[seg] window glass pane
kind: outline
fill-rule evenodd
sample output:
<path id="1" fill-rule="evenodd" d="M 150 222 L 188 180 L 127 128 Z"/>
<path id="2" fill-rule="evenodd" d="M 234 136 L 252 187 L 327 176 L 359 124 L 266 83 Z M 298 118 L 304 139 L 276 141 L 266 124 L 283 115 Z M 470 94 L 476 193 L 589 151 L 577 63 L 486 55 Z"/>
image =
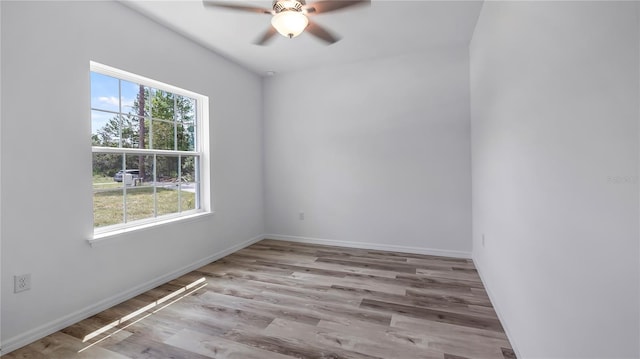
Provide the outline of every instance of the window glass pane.
<path id="1" fill-rule="evenodd" d="M 134 119 L 131 124 L 132 132 L 131 131 L 133 148 L 148 149 L 152 147 L 150 147 L 151 135 L 151 131 L 150 126 L 151 120 L 147 118 L 143 118 L 138 116 L 130 116 Z M 142 143 L 139 142 L 142 141 Z"/>
<path id="2" fill-rule="evenodd" d="M 94 190 L 109 189 L 117 188 L 121 187 L 120 180 L 116 175 L 122 168 L 122 154 L 102 153 L 93 153 L 93 182 Z"/>
<path id="3" fill-rule="evenodd" d="M 173 122 L 169 122 L 157 120 L 151 120 L 152 149 L 173 150 L 175 149 L 175 126 Z"/>
<path id="4" fill-rule="evenodd" d="M 181 156 L 181 173 L 182 181 L 190 183 L 193 182 L 200 182 L 196 175 L 197 157 L 195 156 Z"/>
<path id="5" fill-rule="evenodd" d="M 198 157 L 194 156 L 181 156 L 181 178 L 180 185 L 181 211 L 186 211 L 196 209 L 198 205 L 196 199 L 196 194 L 199 189 L 199 180 L 197 171 L 198 161 Z"/>
<path id="6" fill-rule="evenodd" d="M 153 155 L 126 155 L 127 172 L 131 175 L 131 178 L 127 184 L 129 186 L 152 185 L 154 173 L 153 162 Z"/>
<path id="7" fill-rule="evenodd" d="M 139 164 L 138 156 L 128 155 L 126 157 L 126 167 L 125 169 L 129 174 L 138 176 L 138 162 Z M 126 184 L 130 185 L 131 180 L 129 180 Z M 131 171 L 135 171 L 136 172 L 131 172 Z"/>
<path id="8" fill-rule="evenodd" d="M 121 177 L 122 159 L 122 155 L 118 154 L 107 154 L 93 153 L 93 197 L 94 219 L 94 226 L 97 227 L 116 224 L 123 222 L 123 186 Z"/>
<path id="9" fill-rule="evenodd" d="M 119 130 L 120 122 L 117 114 L 93 110 L 95 111 L 91 111 L 92 135 L 92 146 L 113 147 L 118 147 L 120 135 Z"/>
<path id="10" fill-rule="evenodd" d="M 155 202 L 153 182 L 148 180 L 153 178 L 153 155 L 127 155 L 127 169 L 123 183 L 126 187 L 126 222 L 155 217 Z"/>
<path id="11" fill-rule="evenodd" d="M 153 186 L 134 186 L 136 187 L 127 188 L 126 193 L 127 222 L 149 218 L 153 218 L 155 213 L 154 208 L 154 190 Z"/>
<path id="12" fill-rule="evenodd" d="M 175 102 L 174 104 L 175 95 L 169 92 L 164 91 L 156 89 L 152 96 L 152 106 L 151 117 L 158 119 L 162 119 L 172 121 L 174 121 L 174 112 Z"/>
<path id="13" fill-rule="evenodd" d="M 179 192 L 176 186 L 171 187 L 167 186 L 165 187 L 157 187 L 156 192 L 157 206 L 158 216 L 169 214 L 177 213 L 179 212 L 178 205 L 178 194 Z"/>
<path id="14" fill-rule="evenodd" d="M 123 192 L 122 188 L 117 190 L 107 190 L 96 192 L 94 192 L 94 227 L 100 227 L 123 223 Z"/>
<path id="15" fill-rule="evenodd" d="M 156 179 L 159 184 L 164 186 L 169 185 L 175 186 L 177 180 L 178 172 L 178 168 L 179 162 L 177 156 L 166 156 L 158 155 L 156 161 L 156 173 L 157 177 Z"/>
<path id="16" fill-rule="evenodd" d="M 183 123 L 177 122 L 177 136 L 178 146 L 177 150 L 182 151 L 195 151 L 195 123 Z"/>
<path id="17" fill-rule="evenodd" d="M 195 187 L 193 187 L 196 184 L 191 184 L 192 187 L 186 188 L 183 187 L 180 191 L 181 201 L 181 210 L 182 212 L 190 210 L 196 209 L 196 198 Z"/>
<path id="18" fill-rule="evenodd" d="M 194 122 L 196 119 L 196 113 L 195 115 L 196 108 L 196 104 L 195 100 L 184 96 L 176 95 L 176 120 L 180 122 Z"/>
<path id="19" fill-rule="evenodd" d="M 199 204 L 196 199 L 200 188 L 200 181 L 198 177 L 198 164 L 199 158 L 196 156 L 180 156 L 180 172 L 181 176 L 180 187 L 180 210 L 183 211 L 199 208 Z"/>
<path id="20" fill-rule="evenodd" d="M 177 156 L 157 156 L 156 160 L 157 176 L 156 186 L 158 215 L 162 215 L 167 214 L 179 212 L 178 202 L 179 184 L 177 181 L 178 175 L 179 161 Z"/>
<path id="21" fill-rule="evenodd" d="M 127 114 L 122 116 L 122 140 L 121 144 L 123 148 L 139 148 L 140 130 L 140 124 L 141 122 L 139 117 Z"/>
<path id="22" fill-rule="evenodd" d="M 123 80 L 121 81 L 122 91 L 122 113 L 127 114 L 140 115 L 139 111 L 140 95 L 140 91 L 142 90 L 143 97 L 145 105 L 145 110 L 144 115 L 148 116 L 149 112 L 149 88 L 136 83 L 131 82 Z"/>
<path id="23" fill-rule="evenodd" d="M 119 94 L 118 83 L 118 79 L 108 76 L 93 72 L 91 72 L 91 106 L 92 108 L 119 112 L 119 103 L 118 98 Z"/>
<path id="24" fill-rule="evenodd" d="M 150 185 L 154 185 L 155 178 L 154 155 L 148 155 L 144 157 L 142 166 L 139 161 L 138 169 L 140 170 L 139 177 L 141 184 L 146 186 Z"/>
<path id="25" fill-rule="evenodd" d="M 176 120 L 178 121 L 177 128 L 177 149 L 184 151 L 194 151 L 196 147 L 196 140 L 195 135 L 196 127 L 196 100 L 188 97 L 180 96 L 176 95 Z"/>

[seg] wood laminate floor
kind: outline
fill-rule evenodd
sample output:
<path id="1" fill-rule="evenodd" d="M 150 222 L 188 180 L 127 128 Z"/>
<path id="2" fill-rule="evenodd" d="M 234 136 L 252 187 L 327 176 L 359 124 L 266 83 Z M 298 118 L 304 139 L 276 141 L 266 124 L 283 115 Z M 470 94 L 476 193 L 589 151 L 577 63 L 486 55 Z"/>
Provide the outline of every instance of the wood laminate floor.
<path id="1" fill-rule="evenodd" d="M 264 240 L 6 355 L 2 358 L 94 358 L 98 359 L 165 358 L 226 358 L 249 359 L 334 358 L 428 358 L 449 359 L 472 358 L 516 358 L 471 260 L 380 251 L 313 245 L 271 240 Z"/>

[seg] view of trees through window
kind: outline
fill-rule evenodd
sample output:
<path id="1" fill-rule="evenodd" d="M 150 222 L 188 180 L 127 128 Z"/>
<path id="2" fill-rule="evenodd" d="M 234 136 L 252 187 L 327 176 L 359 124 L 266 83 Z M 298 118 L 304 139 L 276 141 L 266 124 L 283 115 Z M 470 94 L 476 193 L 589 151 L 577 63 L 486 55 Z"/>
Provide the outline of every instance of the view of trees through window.
<path id="1" fill-rule="evenodd" d="M 98 73 L 91 72 L 91 117 L 92 129 L 94 228 L 120 224 L 199 209 L 199 167 L 200 155 L 197 142 L 196 99 Z"/>

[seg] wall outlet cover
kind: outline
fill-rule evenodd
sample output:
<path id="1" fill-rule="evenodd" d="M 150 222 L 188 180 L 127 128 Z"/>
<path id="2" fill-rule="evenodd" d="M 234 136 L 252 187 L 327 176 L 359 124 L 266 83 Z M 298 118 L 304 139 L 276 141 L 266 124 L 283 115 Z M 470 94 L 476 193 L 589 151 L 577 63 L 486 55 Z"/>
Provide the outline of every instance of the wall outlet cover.
<path id="1" fill-rule="evenodd" d="M 14 278 L 14 293 L 17 293 L 25 291 L 30 289 L 31 287 L 31 274 L 24 274 L 22 275 L 15 275 Z"/>

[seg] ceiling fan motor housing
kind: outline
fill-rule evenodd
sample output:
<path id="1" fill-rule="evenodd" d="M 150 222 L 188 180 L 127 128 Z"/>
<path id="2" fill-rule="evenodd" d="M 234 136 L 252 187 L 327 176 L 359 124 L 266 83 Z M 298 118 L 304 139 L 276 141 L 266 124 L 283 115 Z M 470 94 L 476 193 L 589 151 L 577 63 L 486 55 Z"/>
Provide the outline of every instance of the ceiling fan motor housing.
<path id="1" fill-rule="evenodd" d="M 305 0 L 273 0 L 273 9 L 275 13 L 279 13 L 283 11 L 291 11 L 302 12 L 302 8 L 305 4 Z"/>

